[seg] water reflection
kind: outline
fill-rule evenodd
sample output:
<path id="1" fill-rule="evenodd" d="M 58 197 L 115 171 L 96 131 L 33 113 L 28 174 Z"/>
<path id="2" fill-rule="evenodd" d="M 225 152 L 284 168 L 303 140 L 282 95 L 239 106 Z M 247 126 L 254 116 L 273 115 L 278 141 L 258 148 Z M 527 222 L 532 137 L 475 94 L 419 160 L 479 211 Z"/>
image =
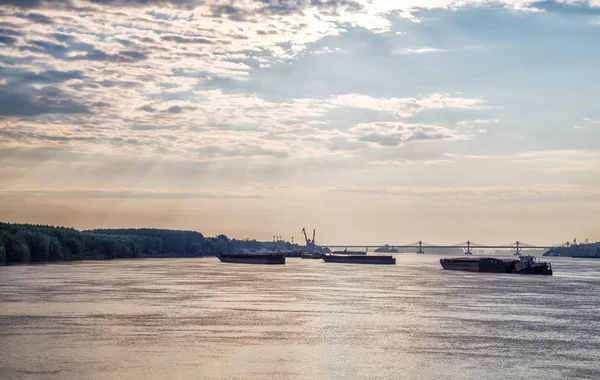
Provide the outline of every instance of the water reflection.
<path id="1" fill-rule="evenodd" d="M 397 266 L 365 266 L 342 264 L 327 264 L 317 260 L 288 259 L 288 265 L 273 267 L 221 263 L 212 258 L 194 259 L 138 260 L 7 267 L 0 268 L 0 377 L 14 379 L 113 379 L 117 378 L 174 379 L 356 379 L 422 378 L 443 379 L 600 378 L 600 261 L 552 258 L 555 276 L 523 276 L 442 271 L 436 255 L 397 255 Z"/>

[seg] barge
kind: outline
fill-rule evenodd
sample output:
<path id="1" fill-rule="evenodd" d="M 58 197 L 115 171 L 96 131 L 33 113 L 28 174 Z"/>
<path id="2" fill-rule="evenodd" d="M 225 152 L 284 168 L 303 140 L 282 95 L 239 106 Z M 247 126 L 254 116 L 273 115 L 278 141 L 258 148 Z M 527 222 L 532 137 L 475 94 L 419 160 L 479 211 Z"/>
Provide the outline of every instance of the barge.
<path id="1" fill-rule="evenodd" d="M 552 271 L 551 264 L 547 262 L 541 262 L 532 256 L 522 256 L 517 259 L 509 258 L 473 257 L 467 257 L 440 259 L 440 263 L 445 270 L 454 270 L 476 272 L 501 273 L 530 274 L 552 275 Z"/>
<path id="2" fill-rule="evenodd" d="M 342 263 L 363 264 L 388 264 L 395 265 L 396 260 L 393 256 L 379 255 L 354 255 L 348 254 L 344 255 L 336 254 L 323 254 L 322 259 L 326 262 Z"/>
<path id="3" fill-rule="evenodd" d="M 344 255 L 365 255 L 368 253 L 365 251 L 349 251 L 346 249 L 343 251 L 334 251 L 333 254 Z"/>
<path id="4" fill-rule="evenodd" d="M 222 255 L 217 255 L 217 257 L 221 262 L 234 263 L 259 264 L 285 264 L 285 254 L 224 254 Z"/>

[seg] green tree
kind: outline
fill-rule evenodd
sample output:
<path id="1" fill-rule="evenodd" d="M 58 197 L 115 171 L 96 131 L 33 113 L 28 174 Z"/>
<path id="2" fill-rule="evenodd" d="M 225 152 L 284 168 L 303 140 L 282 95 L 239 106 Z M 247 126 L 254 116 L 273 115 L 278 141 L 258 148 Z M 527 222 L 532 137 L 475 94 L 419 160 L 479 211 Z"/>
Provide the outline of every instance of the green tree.
<path id="1" fill-rule="evenodd" d="M 49 244 L 49 259 L 52 261 L 60 261 L 64 259 L 63 249 L 59 241 L 54 237 L 52 237 Z"/>
<path id="2" fill-rule="evenodd" d="M 128 246 L 129 244 L 130 257 L 135 258 L 140 256 L 141 252 L 141 250 L 137 242 L 132 239 L 133 240 L 130 240 Z"/>
<path id="3" fill-rule="evenodd" d="M 17 239 L 13 239 L 6 254 L 8 263 L 19 263 L 23 264 L 25 263 L 29 263 L 31 258 L 30 254 L 30 250 L 27 244 Z"/>
<path id="4" fill-rule="evenodd" d="M 193 242 L 188 245 L 188 247 L 189 251 L 192 256 L 201 256 L 204 254 L 202 245 L 201 244 L 196 242 Z"/>
<path id="5" fill-rule="evenodd" d="M 218 240 L 215 247 L 215 253 L 218 254 L 223 254 L 228 253 L 228 246 L 227 241 L 219 239 Z"/>
<path id="6" fill-rule="evenodd" d="M 82 242 L 78 239 L 71 237 L 65 242 L 65 246 L 70 252 L 70 256 L 72 257 L 66 257 L 64 258 L 71 259 L 79 259 L 82 257 L 83 253 L 83 246 Z"/>
<path id="7" fill-rule="evenodd" d="M 3 241 L 0 236 L 0 265 L 4 265 L 6 262 L 6 254 L 5 247 Z"/>
<path id="8" fill-rule="evenodd" d="M 40 232 L 30 232 L 27 236 L 27 243 L 30 249 L 31 257 L 31 261 L 36 262 L 45 262 L 49 260 L 50 254 L 50 241 L 49 236 Z"/>

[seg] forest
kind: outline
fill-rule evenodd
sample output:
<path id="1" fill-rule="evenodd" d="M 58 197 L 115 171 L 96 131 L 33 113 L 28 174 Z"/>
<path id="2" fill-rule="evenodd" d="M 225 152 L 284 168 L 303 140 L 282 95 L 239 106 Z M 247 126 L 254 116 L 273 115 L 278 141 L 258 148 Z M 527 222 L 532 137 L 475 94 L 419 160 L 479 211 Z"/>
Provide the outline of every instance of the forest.
<path id="1" fill-rule="evenodd" d="M 224 235 L 213 237 L 204 237 L 200 232 L 190 231 L 142 228 L 143 229 L 103 229 L 79 231 L 73 228 L 44 225 L 0 223 L 0 265 L 85 260 L 107 260 L 121 258 L 162 257 L 190 257 L 209 256 L 236 251 L 236 242 Z"/>
<path id="2" fill-rule="evenodd" d="M 600 258 L 600 242 L 592 243 L 573 244 L 563 247 L 557 247 L 553 248 L 544 254 L 544 256 L 556 256 L 579 257 L 591 257 Z"/>

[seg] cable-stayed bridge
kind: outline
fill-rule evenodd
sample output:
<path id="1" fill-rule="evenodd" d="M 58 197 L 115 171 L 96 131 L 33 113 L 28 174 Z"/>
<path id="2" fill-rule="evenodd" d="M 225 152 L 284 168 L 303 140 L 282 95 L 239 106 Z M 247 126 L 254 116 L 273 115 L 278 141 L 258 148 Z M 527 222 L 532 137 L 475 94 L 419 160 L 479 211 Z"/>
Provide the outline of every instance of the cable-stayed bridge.
<path id="1" fill-rule="evenodd" d="M 416 249 L 416 253 L 424 254 L 426 249 L 434 249 L 444 248 L 448 249 L 453 248 L 463 248 L 466 254 L 472 254 L 474 249 L 512 249 L 515 255 L 520 255 L 523 249 L 544 249 L 548 250 L 557 247 L 570 246 L 569 242 L 550 245 L 538 245 L 517 241 L 504 244 L 495 245 L 493 244 L 484 244 L 468 241 L 458 243 L 450 245 L 441 245 L 423 242 L 424 241 L 417 241 L 412 243 L 393 245 L 371 245 L 373 244 L 363 245 L 359 244 L 349 245 L 340 244 L 329 245 L 325 244 L 321 246 L 329 248 L 340 248 L 345 249 L 352 248 L 356 249 L 363 248 L 368 252 L 370 248 L 375 249 L 382 247 L 393 249 L 405 249 L 409 248 Z"/>

